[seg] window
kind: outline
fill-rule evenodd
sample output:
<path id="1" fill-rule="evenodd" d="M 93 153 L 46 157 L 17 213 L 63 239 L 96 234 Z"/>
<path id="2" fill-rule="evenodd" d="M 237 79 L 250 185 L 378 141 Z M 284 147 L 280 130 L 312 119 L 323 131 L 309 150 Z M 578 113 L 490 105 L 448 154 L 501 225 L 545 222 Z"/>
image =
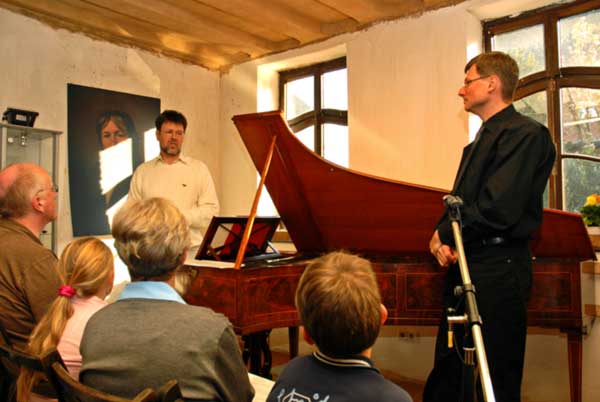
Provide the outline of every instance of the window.
<path id="1" fill-rule="evenodd" d="M 305 146 L 327 159 L 337 164 L 348 167 L 349 163 L 349 147 L 347 113 L 348 106 L 346 61 L 345 57 L 310 66 L 281 72 L 279 78 L 280 109 L 284 111 L 284 115 L 291 129 Z"/>
<path id="2" fill-rule="evenodd" d="M 533 11 L 515 18 L 505 18 L 489 22 L 484 25 L 486 49 L 506 52 L 515 58 L 520 67 L 520 81 L 517 89 L 515 107 L 521 112 L 545 124 L 550 130 L 557 149 L 557 160 L 545 196 L 546 206 L 571 211 L 580 211 L 587 195 L 600 192 L 600 47 L 600 0 L 575 1 L 567 6 L 553 6 Z"/>

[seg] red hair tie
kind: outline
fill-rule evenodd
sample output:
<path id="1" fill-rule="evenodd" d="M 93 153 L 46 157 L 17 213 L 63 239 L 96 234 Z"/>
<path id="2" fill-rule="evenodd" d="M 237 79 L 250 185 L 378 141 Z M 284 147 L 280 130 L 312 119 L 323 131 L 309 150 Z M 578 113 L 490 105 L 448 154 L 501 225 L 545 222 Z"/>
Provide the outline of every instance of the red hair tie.
<path id="1" fill-rule="evenodd" d="M 68 285 L 62 285 L 59 287 L 58 294 L 59 296 L 63 296 L 69 298 L 71 298 L 74 294 L 75 296 L 76 291 L 74 288 Z"/>

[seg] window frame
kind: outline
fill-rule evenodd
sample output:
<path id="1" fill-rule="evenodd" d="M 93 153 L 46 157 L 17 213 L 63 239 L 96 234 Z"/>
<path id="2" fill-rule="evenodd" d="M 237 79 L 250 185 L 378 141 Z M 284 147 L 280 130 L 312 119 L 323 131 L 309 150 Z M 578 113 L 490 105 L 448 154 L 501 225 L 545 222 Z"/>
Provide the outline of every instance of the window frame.
<path id="1" fill-rule="evenodd" d="M 543 25 L 544 33 L 544 46 L 546 69 L 520 79 L 516 91 L 514 99 L 516 101 L 533 94 L 544 91 L 546 92 L 548 120 L 548 127 L 557 150 L 557 156 L 553 170 L 549 180 L 549 204 L 551 208 L 563 209 L 563 160 L 568 159 L 587 160 L 600 163 L 600 157 L 568 153 L 562 151 L 561 130 L 561 117 L 560 92 L 562 88 L 574 87 L 592 89 L 600 89 L 600 67 L 560 67 L 558 49 L 558 20 L 595 10 L 600 8 L 600 0 L 579 0 L 565 5 L 553 5 L 526 12 L 516 17 L 505 17 L 483 23 L 484 45 L 486 51 L 492 51 L 492 36 L 536 25 Z"/>
<path id="2" fill-rule="evenodd" d="M 327 123 L 348 126 L 348 110 L 322 108 L 322 87 L 321 82 L 322 76 L 326 73 L 342 69 L 347 68 L 346 57 L 344 56 L 339 58 L 303 67 L 279 72 L 279 110 L 285 113 L 285 102 L 286 96 L 285 85 L 289 82 L 302 78 L 313 76 L 314 80 L 314 109 L 287 121 L 293 132 L 296 133 L 310 126 L 314 126 L 314 152 L 323 156 L 323 149 L 322 126 Z"/>

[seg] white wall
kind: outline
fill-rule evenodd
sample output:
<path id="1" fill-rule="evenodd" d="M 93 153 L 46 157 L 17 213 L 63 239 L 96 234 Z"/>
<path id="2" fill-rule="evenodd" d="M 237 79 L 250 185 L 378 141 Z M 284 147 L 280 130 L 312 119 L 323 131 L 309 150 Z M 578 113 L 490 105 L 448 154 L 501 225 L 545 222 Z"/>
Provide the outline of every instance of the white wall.
<path id="1" fill-rule="evenodd" d="M 462 70 L 467 60 L 467 48 L 481 44 L 480 22 L 462 7 L 452 7 L 413 18 L 380 24 L 362 32 L 340 36 L 311 46 L 239 65 L 222 77 L 222 112 L 223 144 L 242 144 L 230 120 L 233 114 L 252 113 L 258 110 L 276 109 L 277 81 L 270 78 L 273 71 L 330 59 L 345 53 L 347 58 L 349 90 L 350 168 L 384 177 L 437 187 L 447 188 L 451 186 L 463 146 L 468 143 L 468 116 L 462 109 L 457 93 L 464 76 Z M 243 176 L 223 188 L 223 210 L 228 213 L 248 213 L 249 206 L 240 202 L 239 189 L 254 191 L 256 184 L 255 176 Z M 222 173 L 230 179 L 238 171 L 254 169 L 242 145 L 233 150 L 228 146 L 222 148 Z M 257 105 L 257 92 L 261 100 L 261 105 Z"/>
<path id="2" fill-rule="evenodd" d="M 82 85 L 146 96 L 161 98 L 161 109 L 170 108 L 180 110 L 188 117 L 189 123 L 183 151 L 206 162 L 219 186 L 220 181 L 219 146 L 220 120 L 214 117 L 219 115 L 220 81 L 219 74 L 194 66 L 155 56 L 149 53 L 94 40 L 62 30 L 56 30 L 31 19 L 0 8 L 0 54 L 2 58 L 0 69 L 0 110 L 13 107 L 40 112 L 35 127 L 61 131 L 59 176 L 58 185 L 60 189 L 58 231 L 59 250 L 72 238 L 68 184 L 67 157 L 67 83 Z"/>
<path id="3" fill-rule="evenodd" d="M 350 135 L 350 167 L 385 177 L 450 189 L 463 147 L 468 141 L 467 117 L 462 108 L 462 103 L 456 94 L 464 76 L 462 70 L 467 59 L 466 52 L 470 30 L 476 33 L 480 44 L 481 29 L 473 17 L 462 9 L 454 7 L 426 14 L 419 18 L 413 18 L 382 24 L 355 37 L 348 44 L 349 117 Z"/>

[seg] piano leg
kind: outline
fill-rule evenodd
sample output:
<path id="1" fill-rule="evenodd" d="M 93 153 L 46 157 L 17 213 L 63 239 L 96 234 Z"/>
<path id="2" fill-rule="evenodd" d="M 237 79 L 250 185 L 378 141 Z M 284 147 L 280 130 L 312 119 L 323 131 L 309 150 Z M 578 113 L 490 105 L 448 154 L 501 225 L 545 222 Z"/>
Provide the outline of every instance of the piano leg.
<path id="1" fill-rule="evenodd" d="M 262 331 L 262 336 L 259 337 L 259 346 L 262 352 L 263 357 L 263 365 L 260 369 L 260 373 L 259 375 L 263 377 L 268 379 L 272 379 L 271 371 L 272 365 L 272 355 L 270 349 L 269 343 L 268 341 L 271 330 Z"/>
<path id="2" fill-rule="evenodd" d="M 582 334 L 576 330 L 567 331 L 568 340 L 568 355 L 571 402 L 581 402 L 582 398 L 581 388 L 582 390 Z"/>
<path id="3" fill-rule="evenodd" d="M 272 356 L 269 345 L 268 340 L 271 330 L 266 330 L 242 336 L 242 340 L 244 345 L 242 356 L 245 364 L 250 363 L 249 371 L 254 374 L 258 375 L 265 378 L 272 379 L 271 373 L 272 363 Z"/>

